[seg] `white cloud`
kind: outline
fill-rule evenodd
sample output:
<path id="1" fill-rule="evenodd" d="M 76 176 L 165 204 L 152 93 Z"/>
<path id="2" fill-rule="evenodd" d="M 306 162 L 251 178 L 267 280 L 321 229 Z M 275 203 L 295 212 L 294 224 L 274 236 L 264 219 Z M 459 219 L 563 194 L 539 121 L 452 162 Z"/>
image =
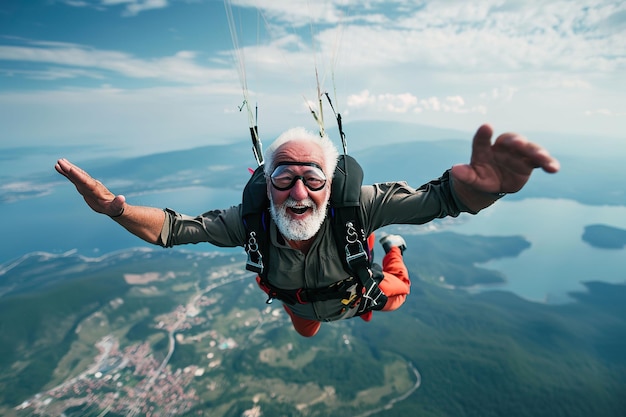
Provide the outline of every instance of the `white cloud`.
<path id="1" fill-rule="evenodd" d="M 599 108 L 601 109 L 590 110 L 586 111 L 585 114 L 587 116 L 601 115 L 602 116 L 609 116 L 626 117 L 626 111 L 618 112 L 616 112 L 612 110 L 604 108 Z"/>
<path id="2" fill-rule="evenodd" d="M 272 35 L 269 43 L 250 46 L 242 49 L 250 62 L 259 65 L 260 70 L 274 73 L 287 66 L 296 71 L 302 71 L 316 60 L 320 66 L 335 65 L 348 73 L 355 72 L 358 79 L 364 68 L 371 72 L 392 67 L 402 80 L 409 68 L 417 74 L 429 71 L 468 72 L 497 74 L 524 71 L 543 71 L 612 72 L 626 70 L 626 57 L 618 52 L 626 48 L 623 34 L 618 31 L 604 33 L 602 23 L 621 11 L 626 13 L 626 3 L 619 5 L 606 1 L 587 2 L 557 1 L 522 6 L 515 2 L 485 1 L 476 4 L 458 1 L 415 3 L 407 1 L 380 1 L 360 2 L 353 0 L 314 2 L 310 0 L 233 0 L 232 4 L 260 8 L 270 19 Z M 152 78 L 183 82 L 204 82 L 211 70 L 197 64 L 194 52 L 181 51 L 173 56 L 142 60 L 122 52 L 94 50 L 78 45 L 42 45 L 28 47 L 3 47 L 0 58 L 93 67 L 114 71 L 129 77 Z M 301 18 L 309 21 L 320 20 L 332 26 L 313 29 L 317 39 L 314 43 L 299 37 L 292 27 Z M 96 4 L 108 7 L 123 5 L 137 9 L 167 5 L 167 1 L 101 0 Z M 366 18 L 370 12 L 380 23 L 373 24 Z M 403 7 L 405 14 L 393 17 L 392 12 Z M 343 20 L 335 17 L 343 12 L 350 17 Z M 391 13 L 381 20 L 381 10 Z M 371 85 L 360 86 L 371 89 Z"/>
<path id="3" fill-rule="evenodd" d="M 432 112 L 461 113 L 479 113 L 484 114 L 485 110 L 484 106 L 467 107 L 464 98 L 460 96 L 434 97 L 430 97 L 421 99 L 412 94 L 408 93 L 393 94 L 389 93 L 374 95 L 368 90 L 364 90 L 357 94 L 350 95 L 347 100 L 348 111 L 358 109 L 373 112 L 383 111 L 391 113 L 402 114 Z"/>
<path id="4" fill-rule="evenodd" d="M 535 82 L 537 88 L 554 89 L 574 90 L 589 91 L 593 89 L 593 84 L 590 82 L 578 76 L 561 73 L 561 74 L 556 73 L 554 74 L 546 74 L 546 76 L 540 79 Z"/>
<path id="5" fill-rule="evenodd" d="M 81 77 L 96 79 L 103 79 L 104 77 L 100 73 L 92 71 L 88 71 L 80 69 L 57 67 L 50 67 L 50 68 L 34 70 L 6 69 L 0 68 L 0 75 L 7 77 L 22 77 L 37 80 L 55 80 L 64 79 L 83 78 Z"/>
<path id="6" fill-rule="evenodd" d="M 497 87 L 493 89 L 487 93 L 483 93 L 479 96 L 484 99 L 496 101 L 511 102 L 515 94 L 520 88 L 509 86 L 503 86 L 501 87 Z"/>
<path id="7" fill-rule="evenodd" d="M 140 1 L 134 0 L 128 2 L 125 10 L 124 15 L 129 16 L 134 16 L 143 11 L 164 8 L 168 6 L 168 0 L 146 0 Z"/>
<path id="8" fill-rule="evenodd" d="M 382 67 L 405 63 L 416 63 L 426 68 L 459 69 L 466 71 L 493 71 L 494 67 L 502 71 L 532 70 L 542 68 L 592 71 L 601 68 L 607 71 L 617 71 L 626 67 L 626 60 L 614 51 L 624 49 L 624 35 L 618 31 L 606 31 L 604 23 L 620 13 L 626 13 L 626 3 L 615 4 L 607 1 L 584 2 L 580 1 L 520 2 L 495 0 L 476 3 L 460 2 L 368 2 L 369 8 L 360 2 L 341 1 L 313 2 L 306 0 L 261 1 L 237 0 L 234 4 L 258 7 L 276 23 L 287 22 L 287 27 L 309 24 L 320 20 L 332 28 L 317 27 L 317 43 L 321 51 L 336 50 L 337 38 L 341 36 L 344 51 L 348 48 L 359 52 L 350 63 L 352 67 L 365 65 Z M 402 6 L 404 13 L 395 14 Z M 382 10 L 386 10 L 387 16 L 380 15 Z M 375 8 L 384 4 L 384 8 Z"/>
<path id="9" fill-rule="evenodd" d="M 121 15 L 130 17 L 138 14 L 144 11 L 158 9 L 167 7 L 169 4 L 169 0 L 89 0 L 65 0 L 64 4 L 74 7 L 92 7 L 96 9 L 103 10 L 110 7 L 125 6 Z"/>
<path id="10" fill-rule="evenodd" d="M 232 5 L 258 6 L 268 20 L 271 36 L 254 45 L 243 46 L 241 52 L 246 60 L 246 80 L 253 100 L 260 103 L 261 129 L 265 132 L 312 121 L 302 98 L 315 99 L 315 65 L 318 69 L 322 91 L 337 91 L 336 109 L 346 116 L 345 121 L 375 118 L 415 122 L 468 130 L 485 121 L 526 129 L 608 133 L 625 132 L 626 63 L 625 2 L 614 3 L 608 0 L 528 1 L 491 0 L 471 3 L 465 1 L 257 0 L 232 0 Z M 16 40 L 0 46 L 0 76 L 36 78 L 40 80 L 65 80 L 62 91 L 51 90 L 60 84 L 50 81 L 51 91 L 46 91 L 42 81 L 36 85 L 41 91 L 0 93 L 0 123 L 4 131 L 2 138 L 17 137 L 69 138 L 79 144 L 82 137 L 110 137 L 122 144 L 132 138 L 152 146 L 167 146 L 176 138 L 214 138 L 240 129 L 248 121 L 236 109 L 241 102 L 241 92 L 225 41 L 223 50 L 211 56 L 182 48 L 159 55 L 155 47 L 149 59 L 120 49 L 100 49 L 76 43 Z M 73 1 L 74 5 L 123 9 L 127 15 L 173 4 L 166 1 L 102 0 L 87 2 Z"/>
<path id="11" fill-rule="evenodd" d="M 77 0 L 64 0 L 63 3 L 69 6 L 78 7 L 86 7 L 90 5 L 87 1 Z"/>
<path id="12" fill-rule="evenodd" d="M 233 79 L 232 69 L 214 69 L 200 66 L 196 61 L 196 53 L 192 51 L 180 51 L 173 55 L 149 60 L 141 59 L 126 53 L 117 51 L 98 50 L 85 46 L 74 44 L 67 44 L 45 43 L 41 42 L 26 46 L 0 46 L 0 60 L 46 64 L 53 64 L 70 68 L 75 67 L 79 69 L 65 70 L 68 75 L 72 70 L 76 76 L 82 69 L 87 68 L 93 71 L 83 73 L 94 78 L 103 78 L 107 73 L 140 79 L 152 79 L 192 84 L 222 79 Z M 59 73 L 64 70 L 56 69 Z M 39 72 L 51 72 L 47 70 Z"/>
<path id="13" fill-rule="evenodd" d="M 287 22 L 295 27 L 299 27 L 308 25 L 314 22 L 318 22 L 328 24 L 336 24 L 344 20 L 344 14 L 341 9 L 346 6 L 351 6 L 352 1 L 324 1 L 302 0 L 229 0 L 231 6 L 250 8 L 255 8 L 261 11 L 269 19 L 275 20 L 279 22 Z"/>
<path id="14" fill-rule="evenodd" d="M 358 108 L 363 107 L 374 104 L 376 102 L 376 98 L 373 96 L 371 94 L 368 90 L 364 90 L 358 94 L 353 94 L 347 97 L 347 103 L 348 107 L 354 108 Z"/>

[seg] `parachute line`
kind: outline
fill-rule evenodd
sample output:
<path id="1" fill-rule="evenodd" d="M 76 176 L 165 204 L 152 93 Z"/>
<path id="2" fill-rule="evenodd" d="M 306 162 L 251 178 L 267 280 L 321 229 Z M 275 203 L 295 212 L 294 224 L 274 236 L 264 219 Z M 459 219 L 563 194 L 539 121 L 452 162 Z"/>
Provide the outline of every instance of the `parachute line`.
<path id="1" fill-rule="evenodd" d="M 244 50 L 240 48 L 237 34 L 238 30 L 233 14 L 232 5 L 230 0 L 224 0 L 224 4 L 233 46 L 233 57 L 238 73 L 244 99 L 242 105 L 238 107 L 241 112 L 245 106 L 247 112 L 251 139 L 253 144 L 252 148 L 254 156 L 259 166 L 263 164 L 263 158 L 262 143 L 259 137 L 257 120 L 258 114 L 258 105 L 256 106 L 255 113 L 253 113 L 250 102 L 247 81 L 247 76 L 246 72 Z M 257 30 L 257 42 L 259 36 Z"/>
<path id="2" fill-rule="evenodd" d="M 317 112 L 312 108 L 310 103 L 307 100 L 307 105 L 319 128 L 319 133 L 322 137 L 326 135 L 325 128 L 325 124 L 323 110 L 323 98 L 326 97 L 336 119 L 343 150 L 344 154 L 347 154 L 347 141 L 343 130 L 341 114 L 336 111 L 331 100 L 329 93 L 322 88 L 325 76 L 320 83 L 320 79 L 317 59 L 318 49 L 315 39 L 313 25 L 311 20 L 309 24 L 314 63 L 317 95 L 317 104 L 318 108 Z M 343 25 L 340 25 L 340 30 L 337 31 L 331 55 L 331 63 L 330 68 L 333 91 L 335 102 L 337 102 L 336 86 L 335 79 L 335 71 L 339 53 L 339 48 L 341 39 L 343 32 Z M 307 6 L 309 9 L 309 15 L 311 15 L 310 11 L 310 2 L 307 1 Z"/>
<path id="3" fill-rule="evenodd" d="M 319 38 L 315 37 L 315 14 L 311 8 L 320 7 L 319 3 L 312 3 L 308 0 L 307 7 L 309 14 L 309 27 L 312 58 L 314 66 L 317 99 L 309 101 L 303 93 L 303 99 L 318 127 L 320 136 L 326 136 L 323 102 L 327 100 L 334 114 L 338 127 L 344 154 L 347 154 L 346 136 L 343 130 L 341 114 L 333 107 L 338 104 L 335 74 L 336 67 L 340 57 L 339 53 L 341 41 L 344 33 L 343 26 L 345 16 L 342 9 L 339 27 L 336 31 L 329 57 L 329 65 L 320 72 L 319 65 L 327 61 L 323 60 Z M 263 165 L 261 142 L 258 133 L 258 104 L 253 111 L 248 85 L 245 61 L 245 50 L 240 47 L 238 34 L 243 33 L 244 28 L 241 23 L 238 27 L 233 11 L 232 0 L 224 0 L 225 9 L 233 46 L 232 54 L 238 73 L 243 95 L 243 102 L 238 108 L 241 112 L 245 107 L 248 117 L 251 137 L 253 144 L 253 152 L 258 164 Z M 262 10 L 257 7 L 257 26 L 256 30 L 257 42 L 260 43 L 260 27 L 263 21 L 270 36 L 274 30 Z M 329 95 L 324 86 L 329 71 L 333 89 Z M 279 47 L 285 63 L 288 67 L 292 64 L 286 57 L 283 50 Z M 298 31 L 293 26 L 292 28 L 296 37 Z M 334 97 L 332 101 L 330 94 Z"/>

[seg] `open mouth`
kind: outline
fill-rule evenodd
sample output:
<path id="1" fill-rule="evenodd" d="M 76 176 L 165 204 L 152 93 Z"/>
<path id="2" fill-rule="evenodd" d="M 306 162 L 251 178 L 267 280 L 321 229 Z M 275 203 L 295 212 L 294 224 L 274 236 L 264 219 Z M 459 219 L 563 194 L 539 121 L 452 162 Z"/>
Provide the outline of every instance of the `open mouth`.
<path id="1" fill-rule="evenodd" d="M 289 210 L 290 210 L 294 213 L 300 215 L 305 213 L 309 208 L 310 207 L 290 207 Z"/>

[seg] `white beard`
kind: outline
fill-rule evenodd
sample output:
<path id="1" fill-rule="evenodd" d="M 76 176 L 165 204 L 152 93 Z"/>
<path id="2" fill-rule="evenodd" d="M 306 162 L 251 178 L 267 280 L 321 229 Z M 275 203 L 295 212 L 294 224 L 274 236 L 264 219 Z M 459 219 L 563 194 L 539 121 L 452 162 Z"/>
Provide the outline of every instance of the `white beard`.
<path id="1" fill-rule="evenodd" d="M 320 229 L 326 217 L 328 198 L 321 207 L 317 207 L 312 199 L 309 197 L 301 201 L 297 201 L 290 197 L 282 204 L 277 207 L 270 194 L 270 213 L 280 232 L 286 239 L 296 241 L 304 241 L 312 238 Z M 287 213 L 288 208 L 297 206 L 301 207 L 305 206 L 311 208 L 311 214 L 305 219 L 300 220 L 291 218 Z"/>

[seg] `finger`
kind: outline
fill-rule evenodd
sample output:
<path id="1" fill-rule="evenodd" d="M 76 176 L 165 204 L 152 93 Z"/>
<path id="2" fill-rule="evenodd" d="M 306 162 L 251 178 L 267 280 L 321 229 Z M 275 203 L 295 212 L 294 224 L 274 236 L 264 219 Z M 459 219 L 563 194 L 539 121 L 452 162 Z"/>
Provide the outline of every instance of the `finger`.
<path id="1" fill-rule="evenodd" d="M 84 171 L 80 170 L 77 166 L 73 164 L 66 159 L 59 159 L 56 164 L 55 168 L 58 172 L 66 177 L 71 180 L 78 174 L 84 173 Z"/>
<path id="2" fill-rule="evenodd" d="M 538 146 L 534 154 L 534 160 L 538 166 L 542 168 L 545 172 L 552 173 L 557 173 L 560 169 L 560 164 L 558 160 L 550 155 L 550 154 L 545 148 Z"/>
<path id="3" fill-rule="evenodd" d="M 541 146 L 528 140 L 522 136 L 511 133 L 507 133 L 499 136 L 494 147 L 500 149 L 507 148 L 511 154 L 516 154 L 520 161 L 524 161 L 531 169 L 540 168 L 549 173 L 555 173 L 559 171 L 560 167 L 559 161 L 555 158 L 551 156 L 547 150 Z"/>
<path id="4" fill-rule="evenodd" d="M 62 159 L 57 160 L 55 167 L 56 170 L 63 175 L 66 175 L 69 170 L 69 168 L 72 164 L 66 159 L 64 158 L 60 158 Z"/>
<path id="5" fill-rule="evenodd" d="M 484 124 L 479 127 L 474 136 L 472 143 L 472 161 L 480 160 L 484 156 L 489 154 L 491 146 L 491 139 L 493 135 L 493 128 L 488 124 Z"/>
<path id="6" fill-rule="evenodd" d="M 546 173 L 554 173 L 558 172 L 560 168 L 560 164 L 558 160 L 550 155 L 546 149 L 540 147 L 535 149 L 529 158 L 533 164 L 535 168 L 539 168 L 543 169 Z"/>
<path id="7" fill-rule="evenodd" d="M 67 176 L 61 164 L 62 164 L 61 160 L 59 160 L 55 165 L 55 170 L 60 174 L 66 177 L 67 179 Z"/>
<path id="8" fill-rule="evenodd" d="M 65 174 L 64 175 L 77 186 L 81 185 L 86 186 L 90 188 L 95 188 L 97 185 L 97 181 L 81 168 L 66 160 L 62 160 L 60 165 L 63 170 Z"/>
<path id="9" fill-rule="evenodd" d="M 116 211 L 120 211 L 126 202 L 126 197 L 125 197 L 121 194 L 120 194 L 115 196 L 115 197 L 111 203 L 111 207 L 113 207 Z"/>
<path id="10" fill-rule="evenodd" d="M 464 164 L 456 164 L 451 169 L 451 173 L 456 180 L 469 184 L 473 184 L 476 180 L 476 173 L 474 169 L 472 169 L 470 165 Z"/>
<path id="11" fill-rule="evenodd" d="M 125 205 L 125 196 L 121 195 L 117 195 L 111 202 L 109 207 L 110 211 L 109 216 L 115 216 L 119 215 L 120 212 L 123 212 Z"/>

